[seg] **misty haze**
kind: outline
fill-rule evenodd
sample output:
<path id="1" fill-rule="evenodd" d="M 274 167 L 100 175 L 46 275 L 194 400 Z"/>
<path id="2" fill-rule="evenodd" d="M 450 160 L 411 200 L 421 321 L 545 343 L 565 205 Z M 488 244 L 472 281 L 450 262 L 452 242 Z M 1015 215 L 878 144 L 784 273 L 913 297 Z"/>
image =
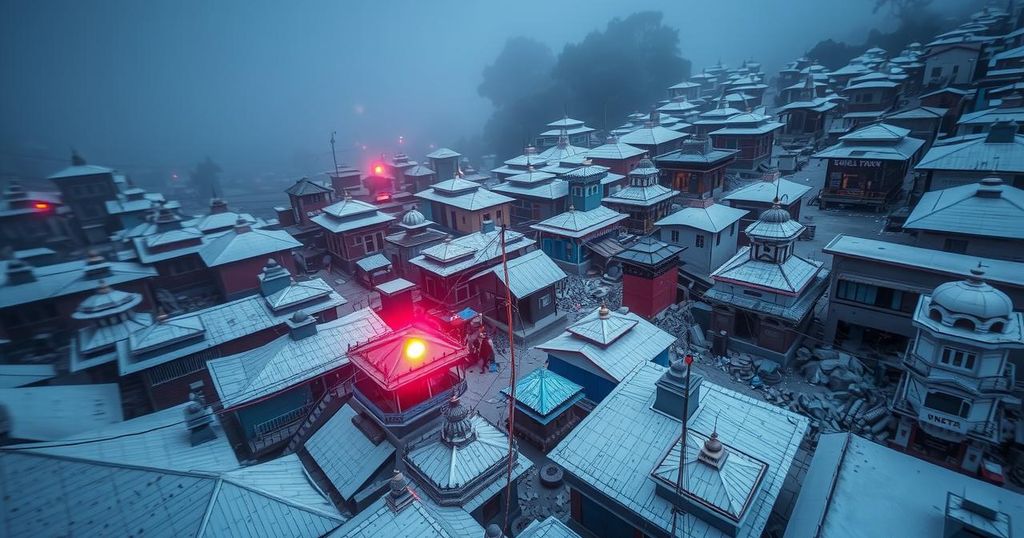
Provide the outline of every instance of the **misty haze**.
<path id="1" fill-rule="evenodd" d="M 0 0 L 0 536 L 543 538 L 691 537 L 850 538 L 886 536 L 1024 538 L 1024 43 L 1024 0 L 690 0 L 473 2 Z"/>

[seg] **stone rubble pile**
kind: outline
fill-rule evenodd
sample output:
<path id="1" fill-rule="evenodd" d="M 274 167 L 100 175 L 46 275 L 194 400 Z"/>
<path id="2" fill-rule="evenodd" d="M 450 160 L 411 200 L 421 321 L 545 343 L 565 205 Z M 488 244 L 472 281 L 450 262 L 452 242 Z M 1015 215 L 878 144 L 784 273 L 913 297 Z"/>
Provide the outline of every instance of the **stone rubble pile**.
<path id="1" fill-rule="evenodd" d="M 603 304 L 613 311 L 621 307 L 622 301 L 622 285 L 610 285 L 600 278 L 585 278 L 571 274 L 565 280 L 560 288 L 556 290 L 557 307 L 561 311 L 569 313 L 571 319 L 576 319 L 593 311 Z"/>
<path id="2" fill-rule="evenodd" d="M 653 318 L 653 323 L 666 332 L 676 337 L 676 350 L 677 356 L 682 356 L 688 353 L 698 353 L 704 346 L 704 342 L 702 330 L 693 320 L 690 310 L 690 306 L 686 301 L 673 304 Z"/>
<path id="3" fill-rule="evenodd" d="M 737 380 L 747 383 L 753 388 L 758 389 L 768 402 L 801 414 L 811 419 L 810 441 L 815 444 L 820 433 L 852 432 L 877 442 L 886 442 L 895 431 L 896 421 L 887 407 L 887 402 L 891 400 L 893 387 L 878 386 L 875 380 L 875 373 L 856 357 L 847 353 L 825 348 L 808 349 L 800 347 L 792 368 L 787 373 L 776 362 L 766 359 L 756 359 L 745 353 L 737 353 L 715 359 L 714 364 Z M 826 390 L 801 391 L 777 386 L 788 373 L 798 375 L 812 385 L 819 386 Z"/>

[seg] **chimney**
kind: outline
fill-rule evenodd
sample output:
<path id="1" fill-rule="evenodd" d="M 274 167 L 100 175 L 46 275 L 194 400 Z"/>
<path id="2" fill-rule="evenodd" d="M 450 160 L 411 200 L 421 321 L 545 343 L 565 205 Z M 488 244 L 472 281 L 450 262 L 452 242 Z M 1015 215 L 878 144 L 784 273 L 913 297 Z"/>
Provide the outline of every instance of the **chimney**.
<path id="1" fill-rule="evenodd" d="M 950 538 L 965 536 L 972 536 L 990 538 L 999 538 L 1011 535 L 1011 517 L 1009 513 L 998 511 L 998 501 L 994 499 L 984 498 L 984 492 L 975 489 L 970 491 L 965 489 L 962 496 L 951 492 L 947 492 L 943 537 Z"/>
<path id="2" fill-rule="evenodd" d="M 484 538 L 507 538 L 506 536 L 498 525 L 492 523 L 486 527 L 485 532 Z"/>
<path id="3" fill-rule="evenodd" d="M 72 150 L 71 162 L 72 166 L 83 166 L 87 164 L 86 160 L 76 151 Z"/>
<path id="4" fill-rule="evenodd" d="M 689 399 L 686 394 L 686 364 L 680 359 L 672 362 L 671 366 L 656 383 L 656 397 L 653 407 L 659 411 L 680 420 L 687 420 L 696 411 L 700 398 L 700 389 L 703 378 L 698 374 L 691 373 Z"/>
<path id="5" fill-rule="evenodd" d="M 258 276 L 260 287 L 260 293 L 265 297 L 272 295 L 288 287 L 292 282 L 290 273 L 274 259 L 270 258 Z"/>
<path id="6" fill-rule="evenodd" d="M 984 198 L 1000 198 L 1003 190 L 1003 180 L 998 177 L 988 177 L 990 178 L 985 178 L 979 183 L 979 187 L 976 192 L 976 196 Z"/>
<path id="7" fill-rule="evenodd" d="M 85 270 L 85 277 L 91 279 L 96 279 L 110 276 L 112 273 L 111 267 L 104 257 L 100 255 L 95 251 L 90 251 L 86 259 Z"/>
<path id="8" fill-rule="evenodd" d="M 986 137 L 986 143 L 1013 143 L 1018 130 L 1016 122 L 1002 120 L 998 120 L 992 124 Z"/>
<path id="9" fill-rule="evenodd" d="M 495 222 L 489 219 L 484 219 L 482 222 L 481 231 L 484 233 L 490 233 L 495 231 Z"/>
<path id="10" fill-rule="evenodd" d="M 228 205 L 223 199 L 219 198 L 212 198 L 210 206 L 210 214 L 215 214 L 226 213 L 228 210 Z"/>
<path id="11" fill-rule="evenodd" d="M 234 227 L 235 234 L 241 234 L 251 232 L 252 228 L 249 222 L 245 220 L 245 218 L 240 215 L 236 220 Z"/>
<path id="12" fill-rule="evenodd" d="M 373 289 L 379 293 L 381 304 L 380 315 L 390 327 L 396 328 L 408 325 L 412 319 L 411 315 L 414 310 L 413 292 L 415 284 L 405 279 L 399 278 L 378 284 Z"/>
<path id="13" fill-rule="evenodd" d="M 396 469 L 393 476 L 389 481 L 389 491 L 387 495 L 386 502 L 390 509 L 395 513 L 399 513 L 405 508 L 413 502 L 414 498 L 413 494 L 409 487 L 406 479 L 402 473 Z"/>
<path id="14" fill-rule="evenodd" d="M 8 262 L 6 274 L 8 285 L 24 284 L 37 281 L 31 266 L 21 260 L 13 259 Z"/>
<path id="15" fill-rule="evenodd" d="M 190 433 L 191 446 L 196 446 L 216 439 L 216 433 L 212 427 L 214 420 L 212 410 L 206 405 L 203 393 L 204 384 L 201 380 L 190 384 L 190 401 L 186 406 L 184 412 L 186 425 Z"/>
<path id="16" fill-rule="evenodd" d="M 310 316 L 302 310 L 298 310 L 285 322 L 289 328 L 289 335 L 293 340 L 297 341 L 310 336 L 317 334 L 317 328 L 316 319 Z"/>

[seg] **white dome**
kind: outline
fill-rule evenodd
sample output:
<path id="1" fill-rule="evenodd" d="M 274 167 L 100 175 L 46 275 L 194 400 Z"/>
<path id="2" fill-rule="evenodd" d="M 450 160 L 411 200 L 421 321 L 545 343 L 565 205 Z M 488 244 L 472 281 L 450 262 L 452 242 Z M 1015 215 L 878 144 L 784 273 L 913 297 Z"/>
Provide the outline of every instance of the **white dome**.
<path id="1" fill-rule="evenodd" d="M 401 224 L 410 227 L 419 226 L 425 223 L 426 220 L 424 215 L 416 209 L 414 208 L 406 212 L 401 221 Z"/>
<path id="2" fill-rule="evenodd" d="M 983 273 L 980 269 L 973 269 L 971 278 L 965 281 L 958 281 L 945 283 L 934 289 L 931 298 L 931 305 L 941 307 L 951 316 L 970 316 L 983 323 L 994 318 L 1008 319 L 1013 311 L 1013 304 L 1010 298 L 1003 292 L 994 288 L 986 283 L 980 278 Z"/>

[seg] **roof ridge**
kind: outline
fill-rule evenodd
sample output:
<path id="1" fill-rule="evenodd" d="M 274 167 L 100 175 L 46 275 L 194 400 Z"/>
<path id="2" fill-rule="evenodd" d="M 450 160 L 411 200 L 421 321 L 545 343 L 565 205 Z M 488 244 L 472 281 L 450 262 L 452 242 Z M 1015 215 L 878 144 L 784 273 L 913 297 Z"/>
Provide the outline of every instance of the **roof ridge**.
<path id="1" fill-rule="evenodd" d="M 342 522 L 347 520 L 339 514 L 332 514 L 321 510 L 275 494 L 267 490 L 254 487 L 226 474 L 232 471 L 224 471 L 218 477 L 218 485 L 217 494 L 220 490 L 219 483 L 227 483 L 255 494 L 259 495 L 304 511 Z M 260 464 L 241 467 L 239 468 L 255 467 Z"/>

